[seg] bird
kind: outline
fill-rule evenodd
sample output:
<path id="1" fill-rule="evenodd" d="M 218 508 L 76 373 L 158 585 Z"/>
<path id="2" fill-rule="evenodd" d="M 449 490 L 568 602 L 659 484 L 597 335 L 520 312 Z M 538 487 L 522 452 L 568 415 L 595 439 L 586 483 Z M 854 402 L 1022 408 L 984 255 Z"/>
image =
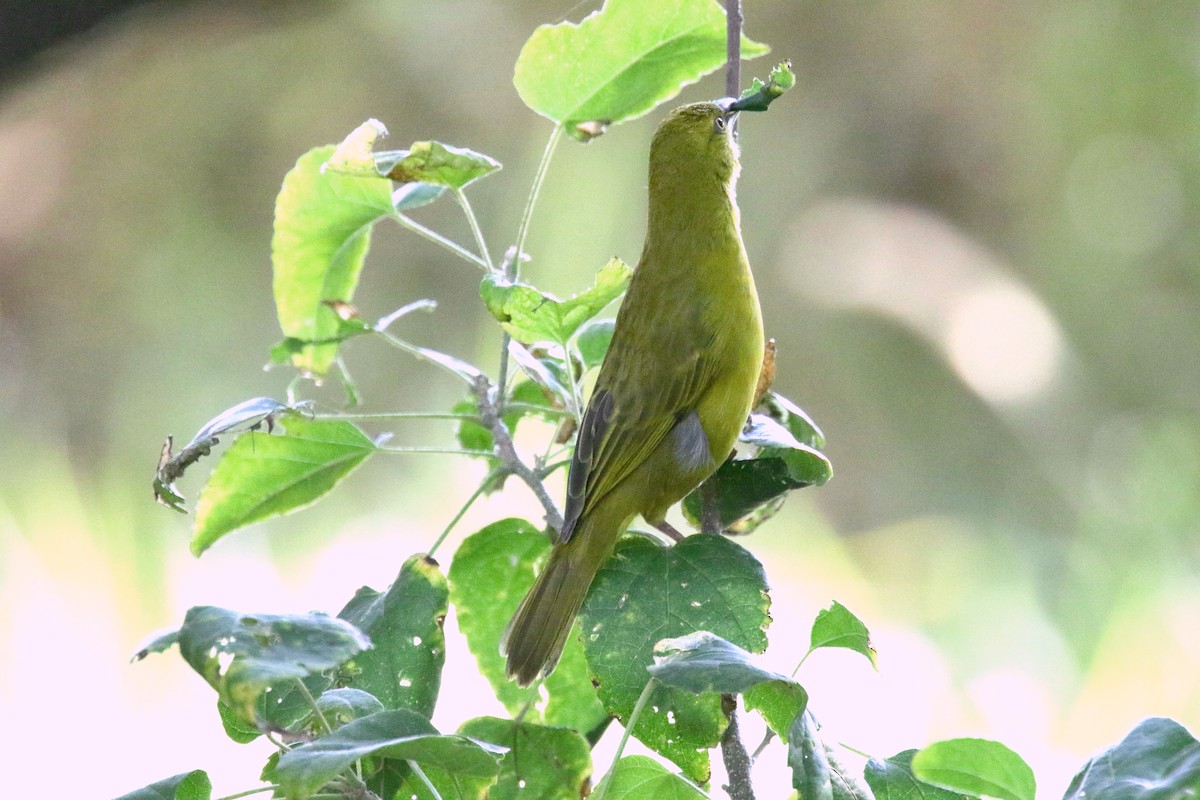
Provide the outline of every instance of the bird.
<path id="1" fill-rule="evenodd" d="M 735 188 L 740 169 L 733 99 L 688 104 L 671 111 L 658 127 L 650 145 L 647 231 L 642 252 L 617 316 L 612 339 L 581 420 L 568 476 L 564 520 L 546 564 L 515 613 L 500 642 L 508 677 L 525 687 L 554 670 L 593 579 L 614 550 L 616 542 L 637 515 L 670 534 L 674 531 L 664 519 L 668 509 L 711 475 L 730 454 L 752 406 L 763 358 L 764 336 L 758 296 L 742 238 Z"/>

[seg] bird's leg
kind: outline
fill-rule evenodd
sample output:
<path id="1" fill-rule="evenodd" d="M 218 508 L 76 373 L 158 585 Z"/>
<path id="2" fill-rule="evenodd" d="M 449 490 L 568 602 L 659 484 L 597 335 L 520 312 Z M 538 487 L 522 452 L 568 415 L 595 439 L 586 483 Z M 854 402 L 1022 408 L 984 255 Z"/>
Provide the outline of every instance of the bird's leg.
<path id="1" fill-rule="evenodd" d="M 658 522 L 652 523 L 657 529 L 675 542 L 681 542 L 685 537 L 673 526 L 664 520 Z"/>

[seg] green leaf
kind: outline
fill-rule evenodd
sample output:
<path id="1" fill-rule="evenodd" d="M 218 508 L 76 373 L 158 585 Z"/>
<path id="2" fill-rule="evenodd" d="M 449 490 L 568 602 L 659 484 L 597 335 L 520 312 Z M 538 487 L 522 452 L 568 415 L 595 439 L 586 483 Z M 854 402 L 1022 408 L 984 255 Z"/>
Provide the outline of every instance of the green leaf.
<path id="1" fill-rule="evenodd" d="M 860 781 L 841 764 L 832 748 L 823 742 L 817 725 L 810 712 L 806 711 L 796 718 L 788 739 L 788 764 L 792 768 L 793 786 L 805 800 L 874 800 L 869 787 Z"/>
<path id="2" fill-rule="evenodd" d="M 665 685 L 699 694 L 709 692 L 739 694 L 756 685 L 771 681 L 792 682 L 790 678 L 760 667 L 749 652 L 707 631 L 698 631 L 679 637 L 661 640 L 654 647 L 655 663 L 648 668 L 651 675 Z"/>
<path id="3" fill-rule="evenodd" d="M 212 787 L 210 779 L 203 770 L 196 770 L 173 776 L 117 798 L 117 800 L 210 800 Z"/>
<path id="4" fill-rule="evenodd" d="M 742 93 L 736 101 L 729 106 L 730 111 L 749 111 L 753 112 L 766 111 L 771 103 L 795 85 L 795 76 L 792 70 L 790 61 L 784 61 L 773 68 L 766 83 L 755 77 L 751 86 Z"/>
<path id="5" fill-rule="evenodd" d="M 668 548 L 646 537 L 630 536 L 619 541 L 614 555 L 595 580 L 580 614 L 588 664 L 597 682 L 600 699 L 608 711 L 626 721 L 646 683 L 655 642 L 704 629 L 754 653 L 766 649 L 765 628 L 769 621 L 767 588 L 762 566 L 747 550 L 720 536 L 696 535 Z M 716 745 L 727 722 L 717 694 L 697 695 L 661 685 L 640 718 L 633 732 L 642 742 L 679 765 L 688 777 L 703 784 L 709 776 L 708 748 Z"/>
<path id="6" fill-rule="evenodd" d="M 388 759 L 410 760 L 443 768 L 465 776 L 491 778 L 498 773 L 498 757 L 504 750 L 456 735 L 440 735 L 424 717 L 406 709 L 396 709 L 376 713 L 353 721 L 327 736 L 297 747 L 282 755 L 271 774 L 272 779 L 278 782 L 284 795 L 293 800 L 301 800 L 315 793 L 356 761 L 371 756 Z"/>
<path id="7" fill-rule="evenodd" d="M 802 443 L 819 450 L 825 446 L 825 438 L 821 430 L 809 415 L 791 401 L 776 392 L 770 391 L 759 406 L 769 417 L 782 424 Z"/>
<path id="8" fill-rule="evenodd" d="M 198 556 L 220 538 L 240 527 L 303 507 L 326 493 L 377 449 L 376 444 L 351 423 L 343 420 L 309 420 L 291 413 L 284 423 L 286 435 L 272 435 L 256 432 L 241 435 L 225 453 L 200 495 L 191 547 L 193 554 Z"/>
<path id="9" fill-rule="evenodd" d="M 878 671 L 877 654 L 871 643 L 868 629 L 857 617 L 837 601 L 833 601 L 830 607 L 819 611 L 813 625 L 811 635 L 809 652 L 824 647 L 833 647 L 850 649 L 865 656 Z"/>
<path id="10" fill-rule="evenodd" d="M 656 800 L 708 800 L 708 796 L 697 786 L 685 778 L 669 771 L 666 767 L 651 758 L 636 755 L 621 758 L 604 778 L 596 791 L 597 797 L 602 792 L 605 800 L 645 800 L 650 797 Z"/>
<path id="11" fill-rule="evenodd" d="M 418 183 L 460 190 L 472 182 L 501 169 L 501 164 L 490 157 L 465 148 L 456 147 L 433 141 L 416 142 L 407 150 L 379 152 L 375 154 L 375 164 L 380 173 L 401 184 Z"/>
<path id="12" fill-rule="evenodd" d="M 788 491 L 801 487 L 790 475 L 787 464 L 780 458 L 760 458 L 725 461 L 708 480 L 715 485 L 718 517 L 722 529 L 738 534 L 749 533 L 776 513 Z M 696 527 L 700 527 L 702 514 L 702 493 L 698 488 L 684 498 L 682 510 L 686 518 Z"/>
<path id="13" fill-rule="evenodd" d="M 582 140 L 596 134 L 596 127 L 635 119 L 678 94 L 681 88 L 724 65 L 726 58 L 726 20 L 723 8 L 713 0 L 665 0 L 651 4 L 630 0 L 607 0 L 602 9 L 577 24 L 567 22 L 539 27 L 525 44 L 516 63 L 514 83 L 523 101 L 535 111 L 564 126 L 570 134 Z M 751 59 L 768 51 L 768 47 L 742 37 L 742 57 Z"/>
<path id="14" fill-rule="evenodd" d="M 504 660 L 498 652 L 499 641 L 518 605 L 533 583 L 534 571 L 548 556 L 551 548 L 549 538 L 526 520 L 506 519 L 492 524 L 467 538 L 458 549 L 449 570 L 450 596 L 455 608 L 458 625 L 466 637 L 469 649 L 501 702 L 515 716 L 528 706 L 524 720 L 568 727 L 587 733 L 605 722 L 607 715 L 597 698 L 588 673 L 578 635 L 569 637 L 557 669 L 538 686 L 522 688 L 506 678 Z"/>
<path id="15" fill-rule="evenodd" d="M 586 370 L 601 366 L 609 346 L 615 329 L 615 319 L 593 319 L 579 329 L 576 336 L 576 344 Z"/>
<path id="16" fill-rule="evenodd" d="M 916 750 L 906 750 L 884 761 L 873 758 L 868 761 L 864 774 L 867 782 L 877 800 L 973 800 L 972 796 L 935 787 L 920 781 L 913 775 L 911 762 Z"/>
<path id="17" fill-rule="evenodd" d="M 448 610 L 448 586 L 436 562 L 422 554 L 409 557 L 385 595 L 363 586 L 338 616 L 356 626 L 370 637 L 373 647 L 339 669 L 339 684 L 363 690 L 377 698 L 386 709 L 408 708 L 430 719 L 436 704 L 445 657 L 445 644 L 442 625 Z"/>
<path id="18" fill-rule="evenodd" d="M 367 779 L 367 785 L 378 797 L 396 800 L 486 800 L 496 780 L 495 776 L 481 777 L 464 775 L 450 769 L 428 764 L 422 765 L 421 769 L 438 794 L 434 795 L 423 780 L 414 773 L 407 762 L 386 759 L 376 774 Z"/>
<path id="19" fill-rule="evenodd" d="M 807 691 L 799 684 L 790 680 L 786 682 L 780 681 L 772 681 L 756 685 L 746 691 L 743 696 L 746 710 L 757 710 L 763 717 L 770 729 L 776 733 L 785 744 L 789 741 L 790 732 L 796 720 L 806 710 L 808 699 Z"/>
<path id="20" fill-rule="evenodd" d="M 544 342 L 531 348 L 513 339 L 509 344 L 509 353 L 513 360 L 531 381 L 541 388 L 545 394 L 552 398 L 554 403 L 574 414 L 574 395 L 569 387 L 570 381 L 566 373 L 566 366 L 560 346 Z"/>
<path id="21" fill-rule="evenodd" d="M 398 187 L 392 194 L 392 200 L 394 209 L 399 212 L 423 206 L 435 201 L 446 191 L 446 187 L 422 183 L 407 183 Z"/>
<path id="22" fill-rule="evenodd" d="M 306 349 L 315 345 L 335 345 L 352 338 L 373 333 L 375 332 L 372 326 L 357 316 L 346 319 L 338 316 L 335 330 L 329 335 L 321 339 L 309 340 L 292 337 L 285 338 L 271 348 L 269 356 L 272 363 L 283 364 L 291 362 L 294 357 L 303 355 Z"/>
<path id="23" fill-rule="evenodd" d="M 234 742 L 240 744 L 246 744 L 255 740 L 260 736 L 261 732 L 256 725 L 251 724 L 244 720 L 232 709 L 218 698 L 217 705 L 218 713 L 225 733 Z M 262 719 L 261 709 L 259 715 Z"/>
<path id="24" fill-rule="evenodd" d="M 308 151 L 285 177 L 276 202 L 272 254 L 275 299 L 279 323 L 284 336 L 304 341 L 326 340 L 339 330 L 339 317 L 324 301 L 351 302 L 369 245 L 371 230 L 376 222 L 392 213 L 392 186 L 386 179 L 348 176 L 322 168 L 336 150 L 332 145 Z M 326 373 L 336 354 L 336 344 L 313 345 L 291 359 L 295 368 L 318 377 Z"/>
<path id="25" fill-rule="evenodd" d="M 1088 761 L 1072 781 L 1063 800 L 1183 800 L 1200 795 L 1200 744 L 1187 729 L 1173 720 L 1165 718 L 1150 718 L 1139 723 L 1120 743 Z"/>
<path id="26" fill-rule="evenodd" d="M 265 688 L 274 683 L 308 676 L 336 667 L 371 645 L 370 641 L 351 624 L 321 614 L 295 615 L 248 615 L 212 606 L 199 606 L 189 610 L 179 634 L 179 646 L 184 659 L 217 691 L 222 701 L 247 722 L 255 722 L 255 703 Z"/>
<path id="27" fill-rule="evenodd" d="M 597 314 L 625 290 L 632 275 L 632 269 L 615 257 L 598 272 L 593 286 L 567 300 L 560 300 L 527 284 L 510 282 L 502 275 L 490 272 L 481 282 L 480 293 L 488 310 L 515 340 L 527 344 L 542 341 L 565 343 L 578 328 Z"/>
<path id="28" fill-rule="evenodd" d="M 327 722 L 335 730 L 354 720 L 385 710 L 383 703 L 376 697 L 368 692 L 353 688 L 337 688 L 326 691 L 316 699 L 316 708 L 320 713 L 322 722 Z"/>
<path id="29" fill-rule="evenodd" d="M 152 653 L 161 653 L 178 643 L 179 629 L 175 629 L 154 634 L 140 647 L 130 661 L 134 662 L 142 660 Z"/>
<path id="30" fill-rule="evenodd" d="M 748 423 L 739 436 L 739 440 L 760 448 L 759 458 L 781 458 L 787 466 L 789 478 L 800 487 L 825 484 L 832 475 L 832 467 L 826 456 L 816 449 L 798 440 L 790 430 L 766 415 L 752 414 Z"/>
<path id="31" fill-rule="evenodd" d="M 592 765 L 589 744 L 580 733 L 568 728 L 545 726 L 490 717 L 481 717 L 466 721 L 459 729 L 459 733 L 470 738 L 502 746 L 508 749 L 501 761 L 499 778 L 488 794 L 489 800 L 514 800 L 521 797 L 534 797 L 543 800 L 578 800 L 588 794 Z"/>
<path id="32" fill-rule="evenodd" d="M 1035 780 L 1032 770 L 1016 753 L 1001 743 L 985 739 L 959 738 L 935 743 L 917 752 L 911 762 L 913 774 L 921 781 L 959 793 L 998 798 L 1002 800 L 1035 800 Z"/>

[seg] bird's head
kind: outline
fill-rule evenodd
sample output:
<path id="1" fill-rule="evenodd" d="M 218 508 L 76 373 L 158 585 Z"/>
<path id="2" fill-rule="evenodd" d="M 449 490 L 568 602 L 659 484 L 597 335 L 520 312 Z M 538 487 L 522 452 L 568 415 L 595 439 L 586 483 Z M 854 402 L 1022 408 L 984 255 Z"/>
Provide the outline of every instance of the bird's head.
<path id="1" fill-rule="evenodd" d="M 729 101 L 693 103 L 673 110 L 660 125 L 652 141 L 650 158 L 652 171 L 657 165 L 671 171 L 680 170 L 713 168 L 722 182 L 727 182 L 735 176 L 738 169 L 738 147 L 731 131 L 738 112 L 729 109 Z"/>

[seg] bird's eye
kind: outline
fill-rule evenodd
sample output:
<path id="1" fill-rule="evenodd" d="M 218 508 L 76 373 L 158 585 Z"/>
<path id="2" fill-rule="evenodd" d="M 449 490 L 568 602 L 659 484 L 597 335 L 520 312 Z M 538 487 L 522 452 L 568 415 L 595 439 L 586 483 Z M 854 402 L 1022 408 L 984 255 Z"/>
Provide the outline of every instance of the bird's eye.
<path id="1" fill-rule="evenodd" d="M 715 117 L 713 126 L 715 133 L 721 133 L 726 130 L 727 122 L 724 116 Z"/>

